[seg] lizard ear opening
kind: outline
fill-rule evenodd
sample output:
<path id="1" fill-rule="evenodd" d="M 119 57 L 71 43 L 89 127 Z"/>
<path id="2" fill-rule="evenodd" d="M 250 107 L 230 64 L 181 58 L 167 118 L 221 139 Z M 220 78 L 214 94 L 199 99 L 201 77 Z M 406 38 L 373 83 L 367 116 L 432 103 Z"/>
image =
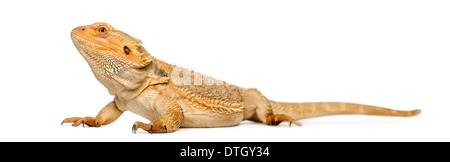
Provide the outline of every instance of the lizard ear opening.
<path id="1" fill-rule="evenodd" d="M 124 45 L 123 50 L 126 55 L 129 55 L 131 51 L 127 46 L 125 46 Z"/>

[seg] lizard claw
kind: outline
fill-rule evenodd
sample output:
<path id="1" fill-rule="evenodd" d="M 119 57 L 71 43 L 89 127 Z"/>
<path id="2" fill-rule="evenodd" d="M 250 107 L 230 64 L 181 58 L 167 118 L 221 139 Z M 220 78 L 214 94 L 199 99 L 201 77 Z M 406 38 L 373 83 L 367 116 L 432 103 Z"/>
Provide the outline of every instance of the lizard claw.
<path id="1" fill-rule="evenodd" d="M 82 119 L 82 124 L 84 128 L 85 126 L 85 119 Z"/>
<path id="2" fill-rule="evenodd" d="M 166 125 L 164 125 L 165 131 L 165 133 L 167 133 L 167 129 Z"/>
<path id="3" fill-rule="evenodd" d="M 150 125 L 150 129 L 149 133 L 152 134 L 153 126 L 154 125 Z"/>
<path id="4" fill-rule="evenodd" d="M 132 133 L 136 134 L 136 129 L 137 131 L 136 124 L 133 124 L 132 129 Z"/>
<path id="5" fill-rule="evenodd" d="M 149 131 L 151 134 L 152 125 L 148 124 L 145 124 L 141 122 L 135 122 L 132 127 L 132 133 L 136 134 L 137 130 L 140 128 L 144 130 Z"/>

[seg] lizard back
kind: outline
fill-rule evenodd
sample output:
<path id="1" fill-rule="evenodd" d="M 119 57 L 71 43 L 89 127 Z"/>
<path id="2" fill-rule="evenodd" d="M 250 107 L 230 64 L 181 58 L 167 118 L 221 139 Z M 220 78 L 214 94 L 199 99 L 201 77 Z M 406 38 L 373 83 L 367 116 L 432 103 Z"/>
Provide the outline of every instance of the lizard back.
<path id="1" fill-rule="evenodd" d="M 216 113 L 223 114 L 230 114 L 235 113 L 242 112 L 244 107 L 240 93 L 240 87 L 236 86 L 196 72 L 183 68 L 176 67 L 178 69 L 173 71 L 171 81 L 176 89 L 180 92 L 181 96 L 195 108 L 205 110 Z"/>

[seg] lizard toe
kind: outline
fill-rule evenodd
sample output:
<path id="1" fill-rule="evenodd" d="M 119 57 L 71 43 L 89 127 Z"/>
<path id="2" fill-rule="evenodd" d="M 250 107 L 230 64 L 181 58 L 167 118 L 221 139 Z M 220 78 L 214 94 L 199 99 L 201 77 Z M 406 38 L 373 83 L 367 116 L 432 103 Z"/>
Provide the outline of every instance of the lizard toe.
<path id="1" fill-rule="evenodd" d="M 72 126 L 76 127 L 82 124 L 84 128 L 86 124 L 87 125 L 90 127 L 99 127 L 101 126 L 101 122 L 99 118 L 93 117 L 82 117 L 84 118 L 78 117 L 70 117 L 72 118 L 67 118 L 62 121 L 61 124 L 61 125 L 65 123 L 73 123 Z"/>

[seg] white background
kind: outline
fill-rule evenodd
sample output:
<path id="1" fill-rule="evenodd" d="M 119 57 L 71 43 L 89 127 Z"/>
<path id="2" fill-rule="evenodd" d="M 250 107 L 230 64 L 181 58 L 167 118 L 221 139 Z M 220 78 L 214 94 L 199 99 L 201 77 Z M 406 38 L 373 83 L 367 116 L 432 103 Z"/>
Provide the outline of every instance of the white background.
<path id="1" fill-rule="evenodd" d="M 78 0 L 74 1 L 0 1 L 0 8 L 0 87 L 0 141 L 450 141 L 450 75 L 450 8 L 450 1 L 381 0 L 375 1 L 348 0 L 342 1 L 295 1 L 237 0 L 215 1 L 209 0 L 197 1 L 88 1 Z M 330 101 L 354 102 L 405 110 L 422 109 L 422 115 L 410 118 L 405 118 L 352 115 L 329 116 L 301 120 L 303 127 L 289 126 L 286 122 L 277 127 L 246 121 L 238 126 L 222 128 L 182 128 L 174 133 L 151 135 L 141 130 L 132 135 L 131 128 L 135 121 L 150 122 L 130 112 L 125 112 L 115 123 L 99 128 L 73 127 L 69 124 L 59 125 L 63 118 L 77 116 L 95 116 L 102 107 L 113 99 L 105 88 L 96 80 L 87 64 L 72 44 L 69 34 L 74 27 L 97 22 L 107 22 L 116 28 L 144 41 L 143 45 L 153 56 L 172 64 L 182 66 L 239 86 L 257 88 L 270 99 L 289 102 Z"/>

